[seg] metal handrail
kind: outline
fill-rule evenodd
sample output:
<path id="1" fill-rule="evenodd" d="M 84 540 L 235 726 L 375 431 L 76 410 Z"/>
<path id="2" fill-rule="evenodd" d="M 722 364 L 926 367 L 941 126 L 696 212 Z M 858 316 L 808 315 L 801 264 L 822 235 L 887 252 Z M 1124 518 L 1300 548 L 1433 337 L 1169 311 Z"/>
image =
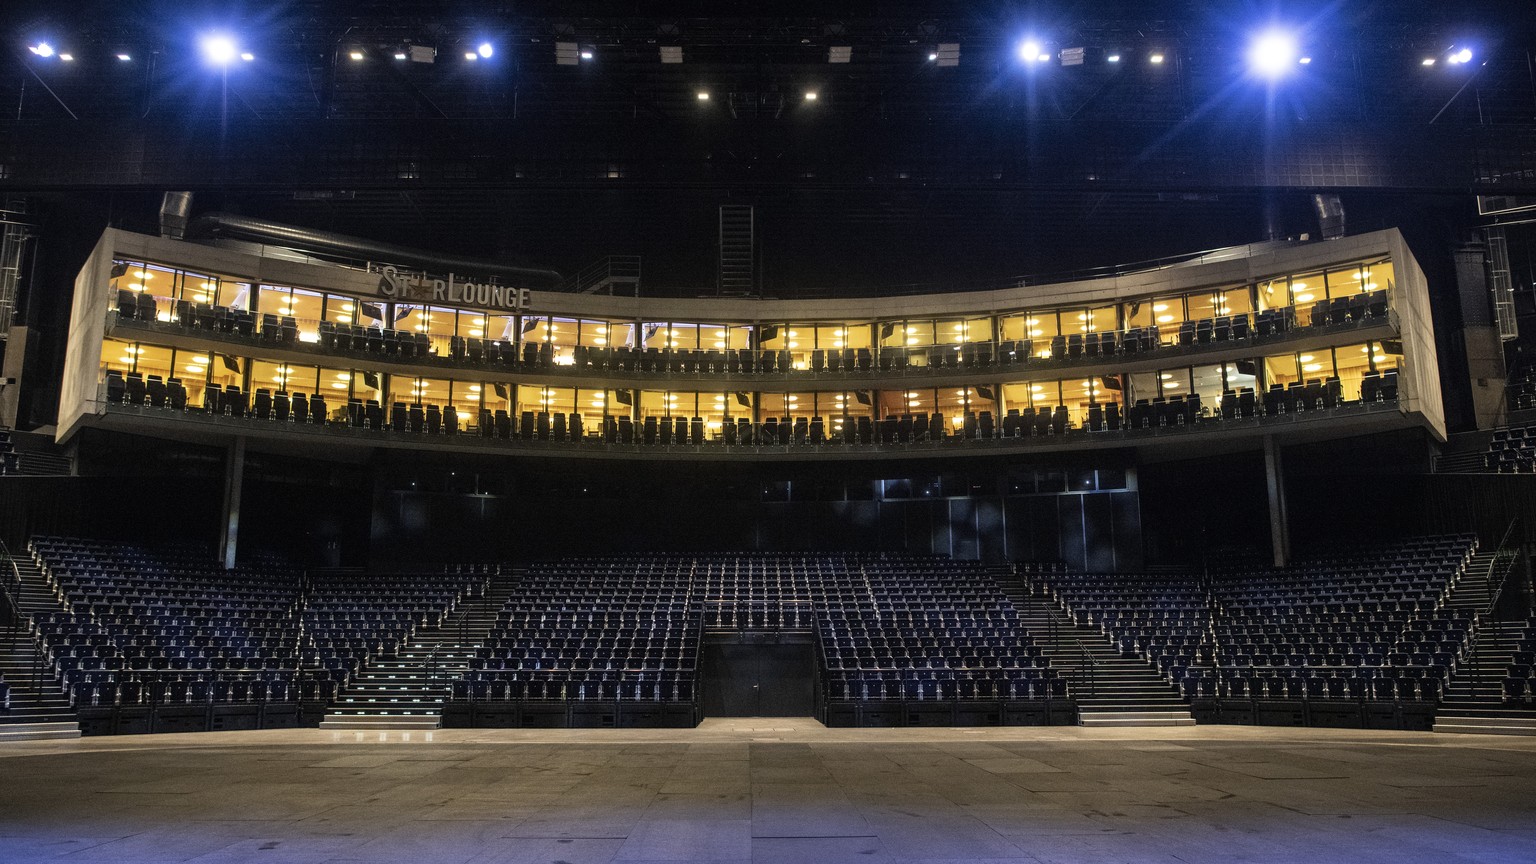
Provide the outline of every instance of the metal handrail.
<path id="1" fill-rule="evenodd" d="M 1516 516 L 1510 522 L 1504 534 L 1490 559 L 1484 580 L 1490 596 L 1487 606 L 1477 613 L 1477 619 L 1491 617 L 1502 595 L 1505 582 L 1516 558 L 1514 554 L 1505 548 L 1520 521 L 1520 517 Z M 1482 638 L 1481 627 L 1477 626 L 1475 633 L 1472 654 L 1472 678 L 1470 695 L 1473 700 L 1478 699 L 1483 659 L 1478 644 Z M 1495 570 L 1502 557 L 1507 562 L 1503 572 L 1499 574 L 1497 587 L 1495 583 Z M 1480 619 L 1473 624 L 1481 624 Z"/>
<path id="2" fill-rule="evenodd" d="M 1520 517 L 1516 516 L 1511 521 L 1494 552 L 1493 556 L 1490 560 L 1486 578 L 1489 590 L 1490 598 L 1485 614 L 1491 614 L 1501 598 L 1509 573 L 1517 557 L 1515 550 L 1506 548 L 1520 521 Z M 1497 587 L 1494 582 L 1496 567 L 1501 558 L 1505 561 L 1504 571 L 1499 574 Z"/>

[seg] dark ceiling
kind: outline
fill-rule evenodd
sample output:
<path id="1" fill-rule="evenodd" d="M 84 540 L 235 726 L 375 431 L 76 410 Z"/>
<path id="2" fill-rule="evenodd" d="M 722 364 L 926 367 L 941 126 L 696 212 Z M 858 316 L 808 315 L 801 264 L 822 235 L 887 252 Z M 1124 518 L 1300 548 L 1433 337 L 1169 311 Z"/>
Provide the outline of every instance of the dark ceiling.
<path id="1" fill-rule="evenodd" d="M 11 45 L 0 65 L 0 143 L 0 188 L 36 195 L 109 198 L 121 224 L 151 230 L 158 191 L 193 187 L 201 209 L 219 208 L 449 251 L 574 270 L 605 254 L 641 254 L 648 291 L 682 293 L 713 287 L 717 206 L 730 202 L 757 206 L 764 290 L 781 295 L 1002 283 L 1020 275 L 1109 264 L 1316 230 L 1311 193 L 1341 194 L 1353 231 L 1409 223 L 1456 227 L 1474 218 L 1473 188 L 1536 180 L 1536 83 L 1531 76 L 1532 12 L 1529 2 L 1135 3 L 793 3 L 37 2 L 10 0 L 2 27 Z M 1275 87 L 1248 75 L 1245 55 L 1250 37 L 1269 20 L 1295 27 L 1308 62 Z M 200 37 L 226 31 L 253 59 L 210 70 L 197 49 Z M 942 68 L 927 58 L 942 44 L 959 44 L 959 65 Z M 1018 45 L 1033 36 L 1050 62 L 1020 63 Z M 436 51 L 432 63 L 393 59 L 410 44 Z M 593 57 L 558 65 L 559 42 Z M 57 53 L 45 59 L 26 50 L 47 38 Z M 1062 65 L 1062 51 L 1084 48 L 1082 65 Z M 680 48 L 682 63 L 661 63 L 662 48 Z M 1463 46 L 1474 52 L 1470 63 L 1447 62 Z M 491 57 L 466 60 L 485 41 Z M 827 62 L 843 46 L 850 62 Z"/>

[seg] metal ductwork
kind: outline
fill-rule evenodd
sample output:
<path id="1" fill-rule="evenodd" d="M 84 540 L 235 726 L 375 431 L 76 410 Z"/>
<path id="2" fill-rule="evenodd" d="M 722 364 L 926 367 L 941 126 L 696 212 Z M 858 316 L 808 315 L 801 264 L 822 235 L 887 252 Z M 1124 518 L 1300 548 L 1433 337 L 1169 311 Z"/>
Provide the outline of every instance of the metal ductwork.
<path id="1" fill-rule="evenodd" d="M 193 193 L 189 191 L 177 191 L 164 194 L 159 216 L 161 236 L 174 239 L 183 239 L 187 229 L 193 201 Z"/>
<path id="2" fill-rule="evenodd" d="M 1346 228 L 1345 213 L 1341 200 L 1337 194 L 1312 194 L 1313 205 L 1318 217 L 1321 237 L 1325 240 L 1338 238 L 1344 236 Z"/>
<path id="3" fill-rule="evenodd" d="M 451 256 L 324 231 L 281 224 L 243 216 L 216 212 L 199 216 L 186 231 L 186 237 L 229 238 L 286 247 L 312 254 L 334 256 L 417 268 L 436 273 L 452 273 L 470 276 L 497 277 L 517 286 L 551 290 L 560 290 L 564 281 L 560 273 L 554 270 L 511 266 L 494 262 Z"/>

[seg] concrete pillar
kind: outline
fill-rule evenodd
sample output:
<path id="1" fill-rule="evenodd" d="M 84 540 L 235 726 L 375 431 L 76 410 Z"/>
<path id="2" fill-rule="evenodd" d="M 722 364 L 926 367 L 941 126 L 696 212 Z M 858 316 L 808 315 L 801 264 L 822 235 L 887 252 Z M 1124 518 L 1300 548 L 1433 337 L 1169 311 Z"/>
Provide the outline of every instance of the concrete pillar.
<path id="1" fill-rule="evenodd" d="M 1288 515 L 1284 486 L 1283 464 L 1280 449 L 1273 436 L 1264 436 L 1264 450 L 1267 493 L 1274 565 L 1278 567 L 1286 566 L 1290 557 Z"/>
<path id="2" fill-rule="evenodd" d="M 236 563 L 238 528 L 246 444 L 246 437 L 238 436 L 228 447 L 226 456 L 224 494 L 222 504 L 222 520 L 219 552 L 225 569 L 233 569 Z"/>

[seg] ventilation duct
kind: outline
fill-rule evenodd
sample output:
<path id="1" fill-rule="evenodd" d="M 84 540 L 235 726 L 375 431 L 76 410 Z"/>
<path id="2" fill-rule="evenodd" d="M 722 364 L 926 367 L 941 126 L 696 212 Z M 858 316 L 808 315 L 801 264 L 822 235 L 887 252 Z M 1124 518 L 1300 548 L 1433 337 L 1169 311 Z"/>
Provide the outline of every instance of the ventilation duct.
<path id="1" fill-rule="evenodd" d="M 193 199 L 193 193 L 189 191 L 177 191 L 164 194 L 159 216 L 161 236 L 174 239 L 183 239 L 187 230 Z"/>
<path id="2" fill-rule="evenodd" d="M 1346 228 L 1345 219 L 1345 212 L 1339 196 L 1334 194 L 1313 194 L 1312 198 L 1313 204 L 1318 217 L 1321 237 L 1325 240 L 1334 239 L 1344 236 Z"/>
<path id="3" fill-rule="evenodd" d="M 228 238 L 285 247 L 312 254 L 420 268 L 428 272 L 497 277 L 517 286 L 551 290 L 560 290 L 564 282 L 561 274 L 554 270 L 511 266 L 494 262 L 451 256 L 324 231 L 281 224 L 243 216 L 217 212 L 202 215 L 192 222 L 186 233 L 189 238 Z"/>

